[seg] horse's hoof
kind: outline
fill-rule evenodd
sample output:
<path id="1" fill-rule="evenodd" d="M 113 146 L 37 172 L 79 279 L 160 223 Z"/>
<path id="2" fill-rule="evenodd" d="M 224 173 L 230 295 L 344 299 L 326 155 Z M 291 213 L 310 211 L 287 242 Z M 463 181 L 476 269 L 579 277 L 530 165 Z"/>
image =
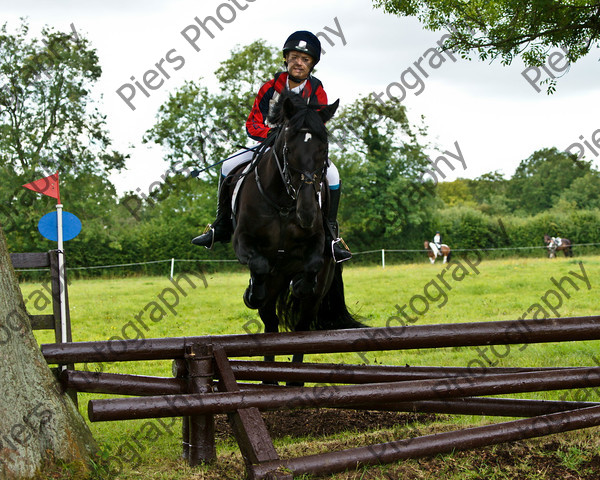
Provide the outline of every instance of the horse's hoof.
<path id="1" fill-rule="evenodd" d="M 305 385 L 304 382 L 287 382 L 286 385 L 288 387 L 302 387 Z"/>
<path id="2" fill-rule="evenodd" d="M 315 293 L 316 287 L 316 280 L 313 282 L 309 282 L 302 278 L 297 279 L 291 282 L 292 292 L 293 295 L 298 298 L 304 298 L 310 295 Z"/>
<path id="3" fill-rule="evenodd" d="M 260 287 L 253 284 L 252 280 L 250 280 L 250 283 L 243 295 L 243 299 L 246 306 L 250 309 L 257 309 L 263 306 L 265 298 L 264 285 Z"/>
<path id="4" fill-rule="evenodd" d="M 269 386 L 279 386 L 279 382 L 275 381 L 264 381 L 263 380 L 262 385 Z"/>
<path id="5" fill-rule="evenodd" d="M 259 308 L 259 305 L 255 305 L 252 299 L 252 294 L 249 286 L 244 293 L 243 296 L 243 301 L 247 308 L 251 309 L 255 309 Z"/>

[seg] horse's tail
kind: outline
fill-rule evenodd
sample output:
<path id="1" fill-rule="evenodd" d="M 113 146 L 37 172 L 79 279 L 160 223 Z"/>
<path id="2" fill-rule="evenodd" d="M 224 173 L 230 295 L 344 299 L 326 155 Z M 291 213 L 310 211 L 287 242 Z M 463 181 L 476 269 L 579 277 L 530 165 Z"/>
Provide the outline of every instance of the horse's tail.
<path id="1" fill-rule="evenodd" d="M 344 288 L 342 274 L 342 266 L 338 263 L 334 268 L 332 283 L 328 291 L 323 298 L 318 311 L 309 328 L 311 330 L 326 330 L 356 328 L 362 328 L 367 326 L 355 318 L 349 311 L 345 302 Z M 300 319 L 302 300 L 292 295 L 290 287 L 279 293 L 277 301 L 277 314 L 281 328 L 290 331 L 294 331 Z"/>
<path id="2" fill-rule="evenodd" d="M 318 312 L 315 325 L 314 326 L 315 330 L 343 329 L 354 328 L 363 328 L 368 326 L 358 320 L 348 310 L 345 300 L 344 287 L 342 273 L 342 265 L 338 262 L 335 266 L 334 274 L 331 286 L 329 290 L 323 299 Z"/>

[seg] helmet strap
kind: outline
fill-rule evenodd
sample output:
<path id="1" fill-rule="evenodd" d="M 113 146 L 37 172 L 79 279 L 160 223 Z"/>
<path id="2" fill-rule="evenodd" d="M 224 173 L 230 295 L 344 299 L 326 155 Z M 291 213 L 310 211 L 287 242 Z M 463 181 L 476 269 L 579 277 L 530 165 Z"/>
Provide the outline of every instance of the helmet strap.
<path id="1" fill-rule="evenodd" d="M 304 79 L 300 79 L 292 75 L 288 72 L 288 78 L 294 82 L 300 84 L 304 82 L 308 77 Z"/>

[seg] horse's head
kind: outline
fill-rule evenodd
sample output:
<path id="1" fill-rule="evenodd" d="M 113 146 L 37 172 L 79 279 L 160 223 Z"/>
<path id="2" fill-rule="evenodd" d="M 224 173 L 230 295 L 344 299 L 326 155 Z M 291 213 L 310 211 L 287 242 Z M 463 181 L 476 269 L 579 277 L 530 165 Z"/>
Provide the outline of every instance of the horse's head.
<path id="1" fill-rule="evenodd" d="M 296 217 L 301 228 L 309 229 L 316 226 L 316 222 L 320 222 L 320 214 L 318 196 L 324 182 L 328 161 L 328 136 L 325 124 L 334 114 L 339 104 L 339 100 L 333 104 L 324 106 L 316 106 L 308 105 L 305 99 L 299 95 L 291 92 L 285 92 L 280 98 L 271 118 L 272 122 L 280 126 L 281 130 L 274 145 L 275 159 L 281 172 L 281 176 L 288 194 L 295 202 Z"/>
<path id="2" fill-rule="evenodd" d="M 546 244 L 550 244 L 551 240 L 551 237 L 547 235 L 544 235 L 544 243 Z"/>

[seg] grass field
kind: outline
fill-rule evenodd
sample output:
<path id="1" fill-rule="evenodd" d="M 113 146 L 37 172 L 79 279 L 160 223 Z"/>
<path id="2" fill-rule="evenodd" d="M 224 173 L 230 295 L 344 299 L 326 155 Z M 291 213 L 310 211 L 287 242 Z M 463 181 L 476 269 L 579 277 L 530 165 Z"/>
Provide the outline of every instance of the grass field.
<path id="1" fill-rule="evenodd" d="M 396 326 L 402 321 L 415 324 L 432 324 L 540 318 L 544 316 L 581 316 L 598 314 L 598 290 L 600 286 L 600 257 L 542 259 L 482 260 L 474 252 L 465 259 L 457 257 L 449 266 L 425 263 L 382 267 L 356 267 L 349 264 L 344 271 L 347 305 L 372 327 Z M 241 297 L 248 281 L 248 273 L 198 273 L 179 279 L 178 289 L 167 278 L 147 277 L 76 280 L 69 287 L 73 340 L 79 341 L 142 337 L 149 338 L 241 333 L 258 330 L 257 314 L 244 306 Z M 467 452 L 335 475 L 331 479 L 438 478 L 442 475 L 449 479 L 488 478 L 600 478 L 600 429 L 581 431 L 507 446 L 488 448 L 482 453 Z M 100 468 L 96 474 L 101 478 L 200 479 L 242 479 L 243 463 L 234 440 L 228 436 L 218 437 L 218 465 L 190 469 L 180 458 L 180 422 L 168 420 L 149 433 L 147 421 L 89 424 L 109 463 L 110 474 Z M 600 363 L 597 341 L 500 347 L 482 354 L 470 347 L 394 352 L 373 352 L 307 356 L 306 361 L 315 362 L 465 366 L 485 361 L 497 366 L 592 366 Z M 376 431 L 347 432 L 325 437 L 313 436 L 298 438 L 292 435 L 274 441 L 282 458 L 449 430 L 461 426 L 494 422 L 498 419 L 463 416 L 428 416 L 426 421 L 419 420 Z M 171 376 L 171 362 L 155 361 L 85 365 L 88 370 L 166 376 Z M 30 313 L 42 307 L 39 284 L 26 283 L 21 286 Z M 599 401 L 598 392 L 589 389 L 571 392 L 566 399 Z M 527 398 L 559 399 L 564 391 L 522 395 Z M 95 394 L 80 394 L 80 410 L 87 419 L 87 400 L 103 396 Z M 52 343 L 51 332 L 36 332 L 39 343 Z"/>

